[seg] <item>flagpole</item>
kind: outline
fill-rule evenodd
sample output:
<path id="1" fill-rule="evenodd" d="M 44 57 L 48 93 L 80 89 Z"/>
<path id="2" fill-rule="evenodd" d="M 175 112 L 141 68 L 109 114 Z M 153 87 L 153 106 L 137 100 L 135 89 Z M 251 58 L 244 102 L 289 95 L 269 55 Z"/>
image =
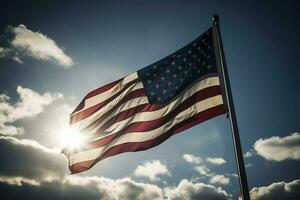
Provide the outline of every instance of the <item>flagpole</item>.
<path id="1" fill-rule="evenodd" d="M 236 161 L 239 179 L 241 194 L 243 200 L 250 200 L 247 180 L 244 162 L 239 133 L 236 117 L 232 94 L 230 84 L 227 67 L 225 58 L 220 30 L 219 19 L 218 15 L 214 15 L 212 18 L 213 22 L 213 28 L 214 42 L 216 46 L 217 50 L 216 49 L 217 64 L 219 65 L 221 78 L 221 82 L 223 86 L 223 90 L 225 93 L 225 99 L 224 99 L 230 123 L 233 141 Z"/>

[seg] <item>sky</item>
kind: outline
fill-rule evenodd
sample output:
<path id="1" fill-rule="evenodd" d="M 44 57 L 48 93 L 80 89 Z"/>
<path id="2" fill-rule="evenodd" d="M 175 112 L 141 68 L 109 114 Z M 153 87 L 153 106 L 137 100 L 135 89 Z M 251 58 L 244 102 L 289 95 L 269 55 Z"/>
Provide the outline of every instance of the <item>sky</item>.
<path id="1" fill-rule="evenodd" d="M 172 137 L 162 144 L 146 151 L 116 155 L 100 162 L 88 171 L 74 175 L 69 175 L 67 159 L 60 152 L 68 141 L 68 127 L 69 115 L 87 93 L 92 90 L 125 76 L 157 61 L 189 43 L 212 26 L 211 16 L 216 13 L 220 16 L 221 31 L 239 128 L 251 199 L 260 200 L 280 199 L 295 200 L 300 198 L 300 127 L 299 118 L 300 112 L 299 61 L 300 28 L 298 20 L 300 4 L 295 1 L 180 1 L 1 1 L 0 14 L 0 194 L 5 199 L 141 199 L 200 199 L 215 200 L 238 199 L 240 194 L 230 127 L 225 115 L 218 116 Z"/>

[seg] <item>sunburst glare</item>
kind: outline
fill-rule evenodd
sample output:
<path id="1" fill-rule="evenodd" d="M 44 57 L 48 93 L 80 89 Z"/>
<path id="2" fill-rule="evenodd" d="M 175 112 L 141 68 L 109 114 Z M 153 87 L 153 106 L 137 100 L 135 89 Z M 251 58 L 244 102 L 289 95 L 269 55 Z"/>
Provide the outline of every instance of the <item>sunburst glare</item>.
<path id="1" fill-rule="evenodd" d="M 68 147 L 69 148 L 77 148 L 82 144 L 83 140 L 79 133 L 76 131 L 70 128 L 66 128 L 63 134 L 63 138 L 64 146 Z"/>

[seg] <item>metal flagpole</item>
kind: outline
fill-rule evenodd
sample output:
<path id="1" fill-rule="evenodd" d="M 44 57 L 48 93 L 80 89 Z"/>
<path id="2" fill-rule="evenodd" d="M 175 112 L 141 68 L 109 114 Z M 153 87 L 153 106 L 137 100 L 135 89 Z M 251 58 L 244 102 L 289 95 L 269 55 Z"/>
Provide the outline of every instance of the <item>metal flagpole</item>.
<path id="1" fill-rule="evenodd" d="M 218 66 L 219 64 L 221 78 L 221 82 L 223 86 L 223 90 L 225 93 L 225 99 L 224 99 L 230 123 L 231 128 L 234 147 L 235 153 L 236 162 L 238 171 L 241 194 L 243 200 L 250 200 L 247 180 L 242 151 L 240 140 L 239 133 L 233 101 L 229 78 L 224 53 L 221 36 L 220 32 L 219 19 L 218 15 L 215 15 L 212 17 L 213 21 L 213 34 L 215 47 L 217 48 L 216 52 L 217 62 Z"/>

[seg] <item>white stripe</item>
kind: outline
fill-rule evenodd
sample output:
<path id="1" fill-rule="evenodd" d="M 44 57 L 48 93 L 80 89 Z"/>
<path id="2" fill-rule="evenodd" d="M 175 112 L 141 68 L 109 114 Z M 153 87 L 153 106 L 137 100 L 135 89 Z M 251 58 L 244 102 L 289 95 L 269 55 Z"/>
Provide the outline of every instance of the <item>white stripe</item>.
<path id="1" fill-rule="evenodd" d="M 129 75 L 125 77 L 117 84 L 108 90 L 99 94 L 86 99 L 85 100 L 84 108 L 72 114 L 73 115 L 79 112 L 81 112 L 93 106 L 102 102 L 111 97 L 117 93 L 124 88 L 127 84 L 128 83 L 138 78 L 138 76 L 136 72 L 134 73 Z"/>
<path id="2" fill-rule="evenodd" d="M 164 133 L 172 128 L 172 127 L 180 122 L 185 120 L 195 115 L 200 112 L 204 111 L 210 108 L 223 104 L 222 95 L 217 95 L 217 96 L 206 99 L 193 105 L 180 113 L 174 118 L 158 128 L 150 131 L 144 132 L 133 132 L 122 135 L 114 140 L 104 147 L 96 148 L 89 150 L 80 152 L 69 156 L 70 166 L 77 163 L 86 161 L 93 160 L 99 157 L 108 150 L 113 147 L 122 144 L 130 142 L 143 142 L 154 139 L 158 137 Z"/>
<path id="3" fill-rule="evenodd" d="M 180 104 L 187 99 L 199 91 L 209 87 L 219 85 L 220 83 L 218 77 L 210 77 L 199 82 L 192 87 L 183 94 L 161 109 L 159 110 L 148 112 L 142 112 L 135 115 L 122 121 L 116 123 L 104 130 L 101 130 L 102 125 L 104 124 L 117 114 L 123 111 L 144 103 L 149 103 L 144 100 L 144 97 L 140 98 L 134 99 L 130 102 L 127 102 L 123 105 L 117 109 L 102 121 L 96 122 L 98 123 L 86 129 L 80 128 L 80 133 L 88 140 L 97 140 L 117 132 L 129 124 L 140 121 L 151 121 L 166 115 L 176 108 Z M 95 138 L 90 138 L 93 136 L 98 136 Z M 77 128 L 81 127 L 80 124 Z"/>

